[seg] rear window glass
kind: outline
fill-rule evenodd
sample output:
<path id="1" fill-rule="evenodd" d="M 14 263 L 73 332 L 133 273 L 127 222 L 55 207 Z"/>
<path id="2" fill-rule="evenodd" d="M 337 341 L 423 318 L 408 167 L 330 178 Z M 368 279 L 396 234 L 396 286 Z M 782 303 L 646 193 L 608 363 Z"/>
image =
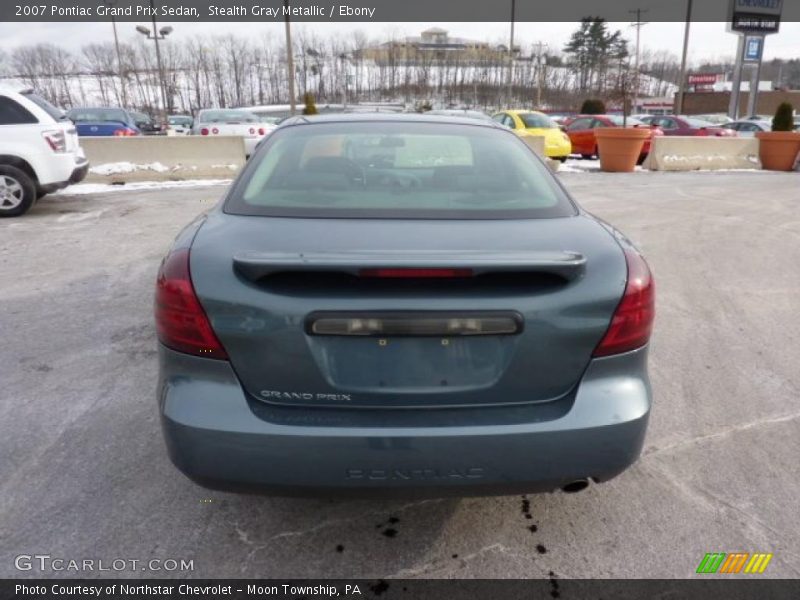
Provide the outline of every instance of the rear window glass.
<path id="1" fill-rule="evenodd" d="M 74 122 L 112 122 L 127 123 L 129 118 L 126 112 L 120 109 L 106 109 L 100 108 L 98 109 L 74 109 L 68 112 L 68 118 Z"/>
<path id="2" fill-rule="evenodd" d="M 253 122 L 258 122 L 255 115 L 246 111 L 236 110 L 210 110 L 201 112 L 199 118 L 200 122 L 207 123 L 230 123 Z"/>
<path id="3" fill-rule="evenodd" d="M 714 124 L 708 121 L 703 120 L 695 118 L 686 118 L 685 120 L 690 127 L 697 128 L 701 128 L 714 127 Z"/>
<path id="4" fill-rule="evenodd" d="M 545 218 L 575 215 L 575 208 L 547 168 L 519 138 L 503 130 L 479 126 L 412 122 L 341 122 L 336 123 L 290 126 L 276 130 L 251 159 L 227 199 L 225 209 L 229 214 L 310 217 L 417 218 Z"/>
<path id="5" fill-rule="evenodd" d="M 617 126 L 623 126 L 623 123 L 627 123 L 627 126 L 638 126 L 647 125 L 642 121 L 636 118 L 628 117 L 625 120 L 623 116 L 617 115 L 610 115 L 606 117 Z"/>
<path id="6" fill-rule="evenodd" d="M 520 113 L 519 116 L 527 128 L 557 128 L 557 124 L 547 116 L 541 114 L 529 113 Z"/>
<path id="7" fill-rule="evenodd" d="M 23 92 L 22 95 L 29 100 L 34 103 L 42 109 L 55 120 L 60 120 L 65 119 L 65 114 L 63 110 L 55 106 L 45 99 L 37 94 L 32 92 Z"/>

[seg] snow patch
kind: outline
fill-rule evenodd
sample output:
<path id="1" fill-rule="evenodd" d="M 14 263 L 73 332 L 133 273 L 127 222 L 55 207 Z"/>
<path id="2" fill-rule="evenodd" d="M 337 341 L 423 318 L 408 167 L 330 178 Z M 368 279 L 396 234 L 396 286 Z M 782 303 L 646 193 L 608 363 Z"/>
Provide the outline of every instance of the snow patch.
<path id="1" fill-rule="evenodd" d="M 126 161 L 113 163 L 106 163 L 90 167 L 89 171 L 94 174 L 101 175 L 109 175 L 127 173 L 138 171 L 153 171 L 161 173 L 168 171 L 168 167 L 158 162 L 143 164 L 136 164 Z"/>
<path id="2" fill-rule="evenodd" d="M 208 186 L 223 186 L 228 185 L 233 181 L 230 179 L 197 179 L 199 180 L 169 181 L 132 182 L 122 185 L 85 183 L 68 186 L 68 187 L 55 193 L 54 195 L 83 195 L 100 193 L 119 192 L 125 192 L 179 188 L 203 187 Z"/>

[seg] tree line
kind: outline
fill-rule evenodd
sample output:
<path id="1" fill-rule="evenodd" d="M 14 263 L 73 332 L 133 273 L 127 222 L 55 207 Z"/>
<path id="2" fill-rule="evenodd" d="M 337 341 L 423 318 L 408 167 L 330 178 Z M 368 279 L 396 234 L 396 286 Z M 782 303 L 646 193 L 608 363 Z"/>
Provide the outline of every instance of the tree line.
<path id="1" fill-rule="evenodd" d="M 362 31 L 324 37 L 301 28 L 293 37 L 297 98 L 311 93 L 319 103 L 398 101 L 408 103 L 430 100 L 444 104 L 489 108 L 506 105 L 533 107 L 539 86 L 544 107 L 576 109 L 588 95 L 614 101 L 630 83 L 631 51 L 620 31 L 611 31 L 602 19 L 584 18 L 565 46 L 537 56 L 533 46 L 523 50 L 513 63 L 512 79 L 509 86 L 509 60 L 496 53 L 482 61 L 466 60 L 457 53 L 428 54 L 408 65 L 390 51 L 383 61 L 370 60 L 368 49 L 393 39 L 369 39 Z M 170 111 L 190 113 L 202 108 L 289 103 L 284 36 L 264 36 L 258 39 L 227 35 L 166 40 L 160 45 Z M 120 44 L 119 62 L 113 41 L 90 43 L 73 52 L 53 43 L 20 46 L 0 57 L 0 76 L 17 78 L 60 106 L 69 107 L 98 103 L 154 111 L 161 105 L 158 68 L 153 44 L 142 38 Z M 679 79 L 679 60 L 672 53 L 644 50 L 640 58 L 640 96 L 668 96 Z"/>

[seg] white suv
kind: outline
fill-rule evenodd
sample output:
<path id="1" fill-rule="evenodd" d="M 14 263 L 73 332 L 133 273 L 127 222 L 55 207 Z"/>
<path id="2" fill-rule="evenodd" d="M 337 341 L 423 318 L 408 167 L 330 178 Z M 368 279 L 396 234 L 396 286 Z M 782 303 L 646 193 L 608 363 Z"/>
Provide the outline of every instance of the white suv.
<path id="1" fill-rule="evenodd" d="M 84 179 L 89 168 L 89 164 L 80 145 L 74 125 L 64 117 L 63 112 L 29 90 L 18 91 L 0 86 L 0 218 L 23 215 L 43 195 Z"/>

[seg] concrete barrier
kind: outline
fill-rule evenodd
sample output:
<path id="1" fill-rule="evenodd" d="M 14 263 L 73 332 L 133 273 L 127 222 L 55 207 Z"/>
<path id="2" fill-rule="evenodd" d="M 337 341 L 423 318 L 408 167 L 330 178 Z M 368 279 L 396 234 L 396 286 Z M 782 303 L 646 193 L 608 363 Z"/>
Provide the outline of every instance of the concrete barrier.
<path id="1" fill-rule="evenodd" d="M 525 135 L 519 137 L 535 152 L 541 157 L 545 159 L 545 136 L 537 136 Z"/>
<path id="2" fill-rule="evenodd" d="M 244 138 L 235 136 L 137 136 L 133 137 L 81 137 L 80 142 L 91 165 L 86 181 L 108 183 L 134 181 L 156 181 L 234 177 L 245 162 Z"/>
<path id="3" fill-rule="evenodd" d="M 681 136 L 654 137 L 649 155 L 643 166 L 647 169 L 661 171 L 678 171 L 736 169 L 760 169 L 758 140 L 754 138 L 732 138 Z"/>

